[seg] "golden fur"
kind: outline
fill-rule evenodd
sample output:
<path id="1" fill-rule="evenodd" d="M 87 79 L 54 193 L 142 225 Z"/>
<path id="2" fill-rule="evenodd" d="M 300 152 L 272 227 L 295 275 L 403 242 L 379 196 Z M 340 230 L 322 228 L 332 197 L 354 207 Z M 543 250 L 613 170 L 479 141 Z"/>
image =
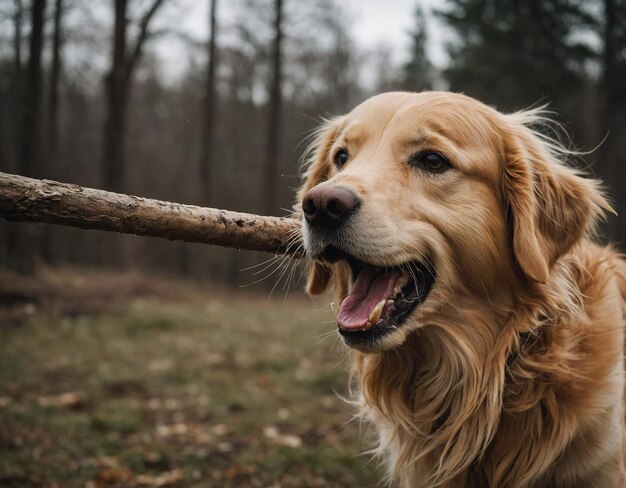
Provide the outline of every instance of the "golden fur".
<path id="1" fill-rule="evenodd" d="M 596 183 L 565 164 L 571 153 L 533 128 L 544 120 L 540 109 L 505 115 L 461 94 L 429 92 L 421 93 L 389 93 L 370 98 L 347 115 L 329 120 L 317 135 L 299 198 L 319 183 L 342 184 L 364 200 L 350 233 L 349 250 L 360 259 L 376 265 L 395 265 L 414 259 L 428 259 L 437 271 L 436 282 L 424 303 L 417 307 L 408 321 L 370 350 L 353 351 L 355 376 L 358 380 L 361 415 L 375 425 L 379 439 L 378 453 L 386 458 L 392 483 L 405 487 L 447 487 L 451 488 L 524 487 L 612 488 L 625 486 L 624 331 L 626 312 L 626 262 L 612 248 L 596 245 L 591 240 L 595 222 L 610 208 Z M 340 301 L 348 294 L 351 277 L 345 261 L 333 264 L 313 261 L 307 291 L 319 295 L 331 283 Z M 428 176 L 404 163 L 419 148 L 435 149 L 448 157 L 454 169 L 436 177 Z M 332 155 L 340 145 L 350 152 L 350 161 L 338 171 L 332 163 Z"/>

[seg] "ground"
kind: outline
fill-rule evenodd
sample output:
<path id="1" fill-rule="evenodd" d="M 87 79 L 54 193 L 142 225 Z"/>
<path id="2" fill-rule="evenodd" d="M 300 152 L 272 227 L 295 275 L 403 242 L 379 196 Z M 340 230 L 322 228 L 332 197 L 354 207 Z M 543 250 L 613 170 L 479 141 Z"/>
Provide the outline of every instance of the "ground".
<path id="1" fill-rule="evenodd" d="M 0 271 L 0 486 L 94 487 L 109 486 L 295 487 L 375 487 L 382 474 L 364 451 L 371 446 L 365 431 L 352 419 L 353 409 L 339 397 L 348 395 L 348 360 L 336 338 L 330 309 L 303 296 L 269 299 L 266 291 L 226 290 L 135 275 L 78 270 L 42 270 L 34 280 Z"/>

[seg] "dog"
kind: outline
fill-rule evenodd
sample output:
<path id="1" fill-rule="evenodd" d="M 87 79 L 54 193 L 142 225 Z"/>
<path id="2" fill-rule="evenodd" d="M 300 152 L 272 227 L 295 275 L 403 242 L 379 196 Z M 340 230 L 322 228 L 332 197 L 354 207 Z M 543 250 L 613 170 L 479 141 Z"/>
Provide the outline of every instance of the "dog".
<path id="1" fill-rule="evenodd" d="M 302 222 L 303 242 L 310 261 L 306 291 L 317 296 L 331 286 L 336 294 L 338 332 L 352 355 L 360 416 L 374 425 L 378 440 L 375 450 L 387 463 L 390 483 L 407 488 L 565 487 L 612 488 L 625 487 L 624 331 L 626 312 L 626 262 L 614 248 L 594 243 L 596 225 L 611 208 L 598 181 L 586 177 L 569 163 L 576 155 L 540 129 L 548 118 L 543 108 L 504 114 L 466 95 L 443 92 L 390 92 L 369 98 L 346 115 L 327 120 L 316 134 L 295 207 Z"/>

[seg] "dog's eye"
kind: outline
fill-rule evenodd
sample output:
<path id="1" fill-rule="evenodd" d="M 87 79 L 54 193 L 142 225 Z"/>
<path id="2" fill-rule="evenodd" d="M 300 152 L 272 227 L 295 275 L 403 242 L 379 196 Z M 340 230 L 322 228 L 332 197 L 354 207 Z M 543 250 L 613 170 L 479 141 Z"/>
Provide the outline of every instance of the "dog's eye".
<path id="1" fill-rule="evenodd" d="M 411 156 L 410 163 L 411 165 L 418 168 L 431 173 L 442 173 L 450 169 L 451 165 L 445 157 L 439 153 L 431 151 L 425 151 Z"/>
<path id="2" fill-rule="evenodd" d="M 334 162 L 338 169 L 345 165 L 348 160 L 349 156 L 347 151 L 344 149 L 339 149 L 335 154 L 334 158 Z"/>

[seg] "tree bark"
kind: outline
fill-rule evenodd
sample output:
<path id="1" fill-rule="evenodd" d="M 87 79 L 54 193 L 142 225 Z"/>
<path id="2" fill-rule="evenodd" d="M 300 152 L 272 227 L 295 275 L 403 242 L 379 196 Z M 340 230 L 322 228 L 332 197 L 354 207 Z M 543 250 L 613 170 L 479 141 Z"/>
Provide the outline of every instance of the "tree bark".
<path id="1" fill-rule="evenodd" d="M 206 91 L 204 103 L 204 121 L 201 144 L 200 167 L 200 189 L 202 197 L 202 201 L 209 203 L 207 197 L 213 194 L 213 190 L 215 186 L 213 183 L 213 172 L 212 149 L 214 145 L 214 126 L 216 98 L 215 93 L 216 47 L 216 12 L 218 0 L 210 0 L 209 25 L 210 31 L 210 35 L 207 48 L 208 61 L 207 68 Z"/>
<path id="2" fill-rule="evenodd" d="M 274 36 L 272 59 L 272 77 L 268 107 L 269 112 L 267 141 L 264 171 L 265 212 L 272 213 L 277 211 L 277 180 L 281 129 L 282 95 L 282 55 L 283 31 L 283 0 L 275 0 Z"/>
<path id="3" fill-rule="evenodd" d="M 301 238 L 299 221 L 295 219 L 256 215 L 148 199 L 46 180 L 38 180 L 0 172 L 0 216 L 9 221 L 21 221 L 38 222 L 164 238 L 171 240 L 212 244 L 226 247 L 287 255 L 298 258 L 304 256 Z"/>

